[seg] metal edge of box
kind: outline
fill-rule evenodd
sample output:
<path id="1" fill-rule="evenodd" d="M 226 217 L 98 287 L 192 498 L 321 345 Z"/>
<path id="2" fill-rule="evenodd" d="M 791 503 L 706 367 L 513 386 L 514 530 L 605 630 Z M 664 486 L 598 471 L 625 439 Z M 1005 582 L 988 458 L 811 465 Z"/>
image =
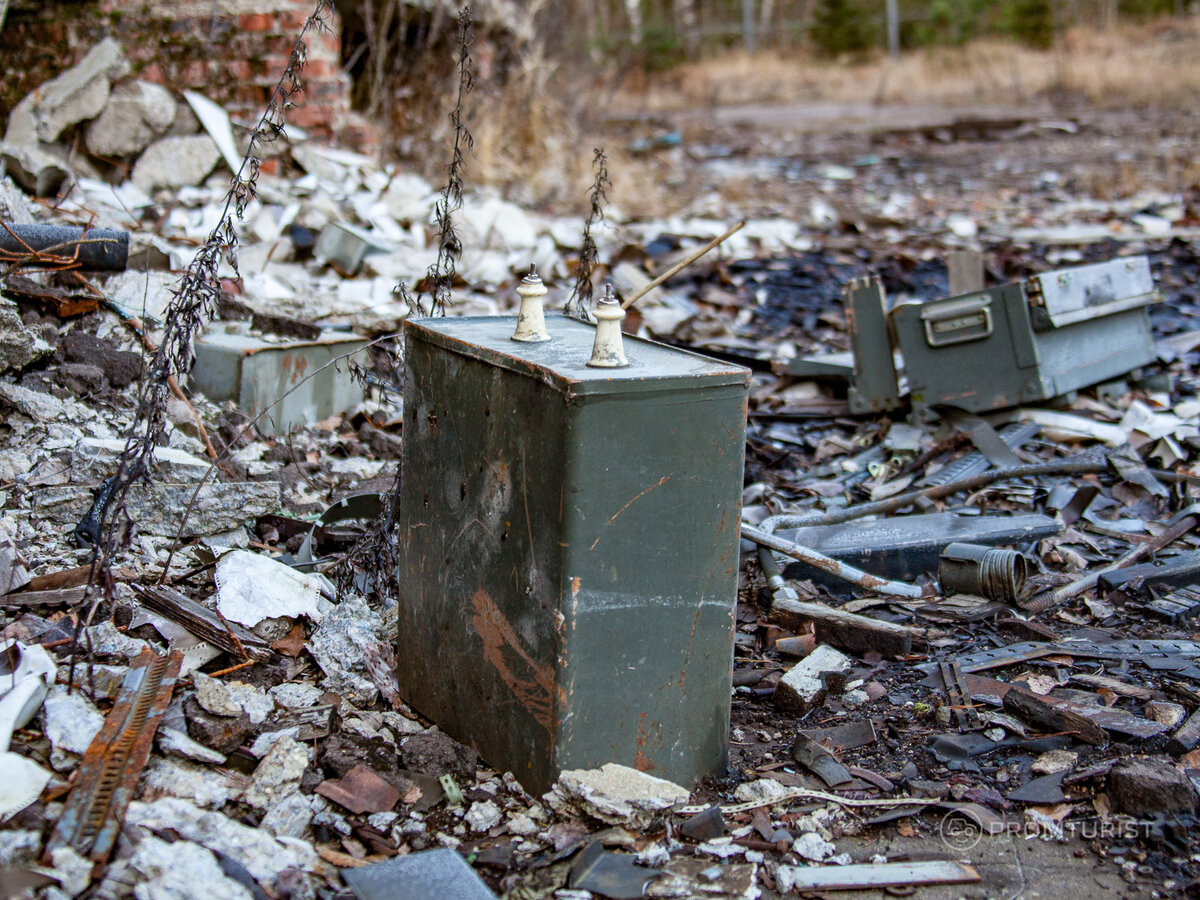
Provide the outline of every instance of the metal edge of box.
<path id="1" fill-rule="evenodd" d="M 723 362 L 696 352 L 626 334 L 623 339 L 628 343 L 642 344 L 690 357 L 722 368 L 717 371 L 684 375 L 649 376 L 638 378 L 591 380 L 571 379 L 546 367 L 451 336 L 425 325 L 423 319 L 405 319 L 402 332 L 406 341 L 412 336 L 463 356 L 478 359 L 508 371 L 539 380 L 568 397 L 599 393 L 631 393 L 660 390 L 683 377 L 708 386 L 736 385 L 749 386 L 752 374 L 749 369 Z M 515 323 L 516 316 L 478 316 L 471 319 Z"/>

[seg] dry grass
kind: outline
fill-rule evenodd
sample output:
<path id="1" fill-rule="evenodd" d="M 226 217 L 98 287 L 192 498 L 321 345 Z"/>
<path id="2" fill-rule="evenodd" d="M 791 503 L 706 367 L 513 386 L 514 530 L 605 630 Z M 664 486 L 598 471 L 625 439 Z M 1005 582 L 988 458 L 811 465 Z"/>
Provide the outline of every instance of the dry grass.
<path id="1" fill-rule="evenodd" d="M 1009 104 L 1062 95 L 1103 107 L 1183 104 L 1190 109 L 1200 89 L 1200 20 L 1171 20 L 1107 30 L 1075 28 L 1063 35 L 1054 50 L 1036 51 L 1000 40 L 980 40 L 961 48 L 936 48 L 904 54 L 896 62 L 882 57 L 863 63 L 847 64 L 802 56 L 787 58 L 763 53 L 754 57 L 736 54 L 687 65 L 652 80 L 629 85 L 623 100 L 647 111 L 668 111 L 704 105 L 805 102 L 967 105 L 977 103 Z"/>

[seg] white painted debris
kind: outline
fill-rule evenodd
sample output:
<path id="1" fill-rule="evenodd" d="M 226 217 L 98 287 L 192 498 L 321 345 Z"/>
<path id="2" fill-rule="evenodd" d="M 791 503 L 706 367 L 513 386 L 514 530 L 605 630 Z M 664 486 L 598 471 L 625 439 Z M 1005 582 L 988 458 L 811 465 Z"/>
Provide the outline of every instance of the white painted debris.
<path id="1" fill-rule="evenodd" d="M 300 682 L 288 682 L 268 689 L 268 693 L 277 705 L 290 709 L 301 709 L 311 707 L 319 703 L 324 692 L 316 686 L 308 683 Z"/>
<path id="2" fill-rule="evenodd" d="M 226 760 L 226 756 L 193 740 L 185 732 L 163 726 L 156 731 L 156 739 L 160 750 L 166 754 L 184 758 L 213 765 L 222 765 Z"/>
<path id="3" fill-rule="evenodd" d="M 238 173 L 242 165 L 242 154 L 238 152 L 229 116 L 220 105 L 193 91 L 184 91 L 183 96 L 206 132 L 212 139 L 233 174 Z"/>
<path id="4" fill-rule="evenodd" d="M 797 838 L 793 843 L 792 850 L 801 858 L 819 862 L 832 858 L 836 853 L 836 846 L 814 832 L 808 832 Z"/>
<path id="5" fill-rule="evenodd" d="M 236 550 L 220 558 L 216 566 L 217 608 L 226 619 L 251 628 L 268 618 L 296 618 L 304 614 L 315 622 L 321 622 L 320 596 L 331 591 L 323 577 L 303 573 L 263 555 L 243 550 Z"/>
<path id="6" fill-rule="evenodd" d="M 28 723 L 41 707 L 55 678 L 56 667 L 46 651 L 39 646 L 30 646 L 14 641 L 6 641 L 0 648 L 2 654 L 19 654 L 17 665 L 11 674 L 4 677 L 4 681 L 11 685 L 0 699 L 0 822 L 5 820 L 34 802 L 49 781 L 51 775 L 32 761 L 8 749 L 14 731 Z"/>
<path id="7" fill-rule="evenodd" d="M 256 880 L 269 882 L 289 867 L 310 871 L 319 861 L 312 847 L 298 841 L 276 838 L 259 829 L 243 825 L 218 812 L 201 810 L 186 800 L 175 798 L 162 798 L 150 803 L 135 801 L 129 805 L 124 824 L 128 829 L 171 829 L 183 838 L 228 855 L 245 867 Z"/>
<path id="8" fill-rule="evenodd" d="M 83 755 L 104 723 L 104 718 L 91 702 L 78 691 L 69 693 L 66 686 L 55 685 L 51 690 L 44 703 L 45 733 L 55 751 Z"/>
<path id="9" fill-rule="evenodd" d="M 672 782 L 614 763 L 609 763 L 597 769 L 563 771 L 555 785 L 556 793 L 579 807 L 584 812 L 609 824 L 628 824 L 635 828 L 646 826 L 655 815 L 687 800 L 689 793 L 686 789 Z"/>
<path id="10" fill-rule="evenodd" d="M 738 785 L 734 792 L 734 797 L 737 801 L 747 803 L 761 803 L 765 801 L 772 801 L 787 796 L 789 792 L 787 788 L 779 782 L 770 778 L 763 778 L 754 781 L 744 782 Z"/>
<path id="11" fill-rule="evenodd" d="M 211 768 L 207 765 L 201 766 L 176 760 L 152 756 L 141 778 L 143 800 L 148 802 L 165 796 L 185 799 L 199 807 L 220 810 L 232 798 L 236 791 L 226 773 Z"/>
<path id="12" fill-rule="evenodd" d="M 168 842 L 148 834 L 138 844 L 128 866 L 145 880 L 134 887 L 134 897 L 138 900 L 190 900 L 198 896 L 198 889 L 208 900 L 253 900 L 253 896 L 247 888 L 226 876 L 213 853 L 198 844 L 187 841 Z"/>
<path id="13" fill-rule="evenodd" d="M 775 693 L 775 703 L 781 709 L 794 715 L 804 715 L 823 701 L 826 691 L 824 676 L 830 673 L 843 674 L 849 671 L 853 664 L 850 658 L 831 647 L 822 644 L 798 663 L 781 678 Z"/>
<path id="14" fill-rule="evenodd" d="M 489 830 L 500 823 L 502 816 L 501 810 L 494 801 L 488 800 L 474 803 L 468 811 L 465 817 L 465 822 L 472 831 L 481 833 Z"/>

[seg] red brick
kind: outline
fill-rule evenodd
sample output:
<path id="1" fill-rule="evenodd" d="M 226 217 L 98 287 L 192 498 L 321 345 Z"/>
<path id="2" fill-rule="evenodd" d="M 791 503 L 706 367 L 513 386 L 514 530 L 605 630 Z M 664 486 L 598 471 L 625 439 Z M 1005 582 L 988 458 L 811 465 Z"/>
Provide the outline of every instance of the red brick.
<path id="1" fill-rule="evenodd" d="M 264 13 L 246 13 L 239 16 L 239 26 L 243 31 L 254 32 L 276 32 L 276 28 L 274 18 L 270 14 Z"/>
<path id="2" fill-rule="evenodd" d="M 279 158 L 263 159 L 260 164 L 260 173 L 268 175 L 275 175 L 279 173 L 280 167 Z"/>
<path id="3" fill-rule="evenodd" d="M 240 82 L 247 82 L 253 77 L 253 73 L 251 64 L 248 60 L 240 59 L 233 59 L 222 64 L 226 74 Z"/>
<path id="4" fill-rule="evenodd" d="M 295 9 L 297 10 L 281 11 L 278 15 L 281 30 L 298 35 L 300 30 L 304 27 L 309 15 L 307 10 Z"/>
<path id="5" fill-rule="evenodd" d="M 138 78 L 141 80 L 161 84 L 165 84 L 164 76 L 161 67 L 156 63 L 150 63 L 142 68 L 138 73 Z"/>
<path id="6" fill-rule="evenodd" d="M 328 126 L 332 119 L 332 111 L 329 107 L 317 105 L 305 105 L 290 110 L 287 116 L 288 122 L 302 128 L 310 128 L 316 126 Z"/>

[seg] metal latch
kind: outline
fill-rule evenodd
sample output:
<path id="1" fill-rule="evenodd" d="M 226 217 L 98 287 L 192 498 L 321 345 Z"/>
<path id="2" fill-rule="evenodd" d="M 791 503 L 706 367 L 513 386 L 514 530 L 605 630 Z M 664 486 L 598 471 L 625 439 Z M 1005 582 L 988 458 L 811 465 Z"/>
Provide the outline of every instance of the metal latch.
<path id="1" fill-rule="evenodd" d="M 921 311 L 927 343 L 933 348 L 983 339 L 992 334 L 992 320 L 990 312 L 990 298 L 986 296 L 976 296 L 927 307 Z"/>

